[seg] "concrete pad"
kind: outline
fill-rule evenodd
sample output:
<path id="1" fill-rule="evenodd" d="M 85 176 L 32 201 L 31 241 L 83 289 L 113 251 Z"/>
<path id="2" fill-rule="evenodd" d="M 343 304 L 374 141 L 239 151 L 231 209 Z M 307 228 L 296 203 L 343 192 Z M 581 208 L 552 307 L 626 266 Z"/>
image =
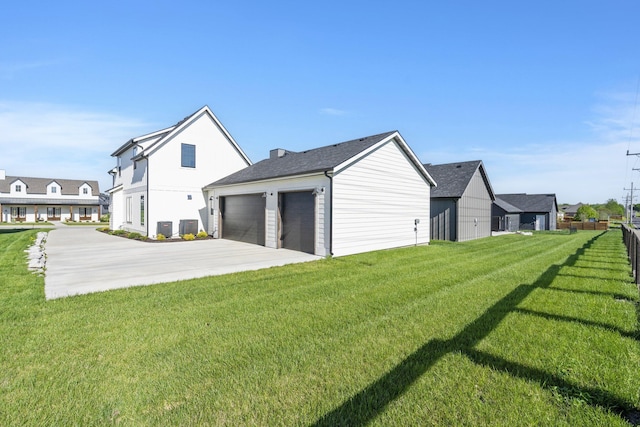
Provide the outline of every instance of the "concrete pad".
<path id="1" fill-rule="evenodd" d="M 256 245 L 222 239 L 153 243 L 137 241 L 109 235 L 96 231 L 95 227 L 60 225 L 50 232 L 45 244 L 46 262 L 45 285 L 45 297 L 50 299 L 135 286 L 155 284 L 264 268 L 317 260 L 321 257 L 305 253 L 283 249 L 272 249 Z"/>

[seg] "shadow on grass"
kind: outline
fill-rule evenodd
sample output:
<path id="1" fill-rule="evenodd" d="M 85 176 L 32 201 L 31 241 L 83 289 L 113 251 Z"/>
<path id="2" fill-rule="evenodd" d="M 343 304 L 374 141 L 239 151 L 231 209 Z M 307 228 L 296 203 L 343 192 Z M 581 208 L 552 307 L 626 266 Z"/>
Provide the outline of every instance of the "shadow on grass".
<path id="1" fill-rule="evenodd" d="M 26 229 L 22 228 L 18 229 L 14 228 L 8 228 L 4 229 L 0 229 L 0 234 L 6 234 L 19 233 L 24 232 L 29 230 L 31 229 Z"/>
<path id="2" fill-rule="evenodd" d="M 473 347 L 492 332 L 508 314 L 517 310 L 517 306 L 537 288 L 549 288 L 563 266 L 572 266 L 585 253 L 602 234 L 598 234 L 591 239 L 566 260 L 562 266 L 553 265 L 540 275 L 537 281 L 531 285 L 521 284 L 500 300 L 449 340 L 430 340 L 410 355 L 389 372 L 316 421 L 313 426 L 338 426 L 342 425 L 357 426 L 365 425 L 383 411 L 385 407 L 398 398 L 439 360 L 448 353 L 461 353 L 480 365 L 506 372 L 517 377 L 539 382 L 542 387 L 553 390 L 568 398 L 579 397 L 591 405 L 607 408 L 629 421 L 638 413 L 631 403 L 620 399 L 607 391 L 595 388 L 584 387 L 544 371 L 515 363 L 474 349 Z M 556 319 L 573 321 L 575 319 Z"/>
<path id="3" fill-rule="evenodd" d="M 532 310 L 517 308 L 513 312 L 540 317 L 549 320 L 576 323 L 591 327 L 595 327 L 600 329 L 607 330 L 617 333 L 621 336 L 626 338 L 637 339 L 638 333 L 635 331 L 631 332 L 620 329 L 615 326 L 604 323 L 591 321 L 569 316 L 556 315 Z"/>

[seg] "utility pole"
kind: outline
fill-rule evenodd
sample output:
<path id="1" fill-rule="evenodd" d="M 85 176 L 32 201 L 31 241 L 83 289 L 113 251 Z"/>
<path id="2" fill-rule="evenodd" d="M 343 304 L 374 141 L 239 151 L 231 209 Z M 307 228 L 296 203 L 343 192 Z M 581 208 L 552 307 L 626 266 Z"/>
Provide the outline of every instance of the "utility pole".
<path id="1" fill-rule="evenodd" d="M 633 208 L 633 192 L 634 188 L 633 185 L 633 181 L 631 184 L 631 188 L 629 189 L 623 189 L 626 191 L 630 191 L 630 198 L 628 203 L 629 209 L 628 220 L 628 224 L 632 224 L 632 216 L 634 211 Z"/>

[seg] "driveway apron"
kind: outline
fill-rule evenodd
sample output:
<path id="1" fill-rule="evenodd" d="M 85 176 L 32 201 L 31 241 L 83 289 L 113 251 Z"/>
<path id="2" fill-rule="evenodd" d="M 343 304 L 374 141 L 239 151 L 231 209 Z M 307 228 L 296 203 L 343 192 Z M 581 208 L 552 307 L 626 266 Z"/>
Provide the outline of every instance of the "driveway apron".
<path id="1" fill-rule="evenodd" d="M 321 259 L 315 255 L 283 249 L 273 249 L 251 244 L 221 239 L 155 243 L 136 241 L 99 232 L 92 226 L 67 226 L 61 224 L 49 233 L 45 246 L 46 257 L 45 296 L 50 299 L 135 286 L 155 284 L 271 267 Z"/>

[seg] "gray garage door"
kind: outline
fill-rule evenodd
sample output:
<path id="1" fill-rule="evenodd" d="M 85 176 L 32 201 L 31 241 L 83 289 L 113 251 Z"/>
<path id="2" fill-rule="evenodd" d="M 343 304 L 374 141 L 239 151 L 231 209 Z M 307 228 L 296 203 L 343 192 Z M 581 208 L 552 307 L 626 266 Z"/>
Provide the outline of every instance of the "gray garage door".
<path id="1" fill-rule="evenodd" d="M 281 236 L 283 248 L 295 250 L 313 254 L 315 251 L 315 196 L 310 192 L 292 192 L 290 193 L 281 193 L 279 202 L 280 212 L 282 223 L 282 232 Z"/>
<path id="2" fill-rule="evenodd" d="M 221 204 L 222 224 L 222 238 L 261 245 L 265 246 L 265 198 L 260 194 L 228 196 L 222 198 Z"/>

